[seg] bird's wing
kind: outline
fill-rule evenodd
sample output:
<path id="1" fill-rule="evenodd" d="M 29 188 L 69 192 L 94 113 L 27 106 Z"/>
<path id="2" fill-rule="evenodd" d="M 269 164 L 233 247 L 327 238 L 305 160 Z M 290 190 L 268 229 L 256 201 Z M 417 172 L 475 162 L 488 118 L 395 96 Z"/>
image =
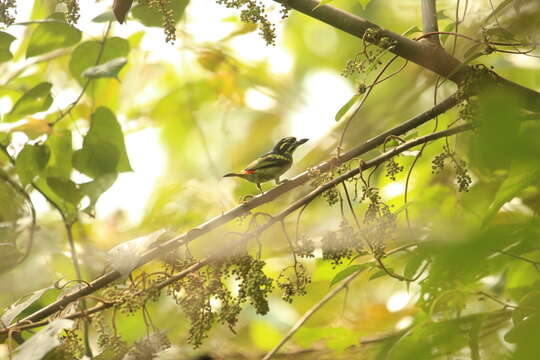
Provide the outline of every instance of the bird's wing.
<path id="1" fill-rule="evenodd" d="M 248 165 L 245 170 L 248 171 L 254 171 L 262 169 L 270 168 L 275 167 L 280 167 L 288 165 L 291 161 L 291 159 L 285 156 L 277 154 L 272 153 L 268 153 L 255 160 Z"/>

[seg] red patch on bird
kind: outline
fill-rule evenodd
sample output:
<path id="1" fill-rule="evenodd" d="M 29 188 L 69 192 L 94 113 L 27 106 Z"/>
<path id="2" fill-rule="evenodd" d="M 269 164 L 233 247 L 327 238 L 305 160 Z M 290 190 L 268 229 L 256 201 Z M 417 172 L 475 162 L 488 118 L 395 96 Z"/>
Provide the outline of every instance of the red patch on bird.
<path id="1" fill-rule="evenodd" d="M 253 174 L 256 172 L 254 171 L 249 170 L 245 170 L 241 173 L 246 174 Z"/>

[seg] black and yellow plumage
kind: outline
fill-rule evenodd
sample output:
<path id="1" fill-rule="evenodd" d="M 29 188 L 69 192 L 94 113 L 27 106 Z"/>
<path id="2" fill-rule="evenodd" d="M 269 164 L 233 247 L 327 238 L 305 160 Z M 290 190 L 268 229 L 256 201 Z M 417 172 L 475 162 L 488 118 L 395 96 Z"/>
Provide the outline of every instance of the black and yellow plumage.
<path id="1" fill-rule="evenodd" d="M 294 137 L 285 137 L 276 144 L 271 152 L 263 155 L 249 164 L 241 173 L 229 173 L 223 176 L 226 177 L 239 177 L 254 183 L 255 183 L 262 194 L 261 183 L 266 182 L 271 180 L 275 180 L 276 184 L 280 183 L 279 177 L 284 173 L 292 166 L 293 160 L 292 155 L 296 148 L 309 140 L 307 139 L 302 139 L 298 140 Z"/>

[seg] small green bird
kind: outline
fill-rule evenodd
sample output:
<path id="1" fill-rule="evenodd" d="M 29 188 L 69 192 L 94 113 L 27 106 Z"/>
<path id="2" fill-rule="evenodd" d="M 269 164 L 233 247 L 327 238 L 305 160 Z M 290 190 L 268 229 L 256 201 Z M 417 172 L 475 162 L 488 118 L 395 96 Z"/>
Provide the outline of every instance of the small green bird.
<path id="1" fill-rule="evenodd" d="M 296 148 L 309 140 L 307 139 L 302 139 L 298 140 L 294 137 L 285 137 L 277 143 L 271 152 L 263 155 L 249 164 L 241 173 L 229 173 L 223 176 L 226 177 L 239 177 L 254 183 L 262 194 L 263 192 L 260 184 L 271 180 L 275 180 L 276 184 L 280 184 L 279 177 L 289 169 L 293 162 L 292 155 Z"/>

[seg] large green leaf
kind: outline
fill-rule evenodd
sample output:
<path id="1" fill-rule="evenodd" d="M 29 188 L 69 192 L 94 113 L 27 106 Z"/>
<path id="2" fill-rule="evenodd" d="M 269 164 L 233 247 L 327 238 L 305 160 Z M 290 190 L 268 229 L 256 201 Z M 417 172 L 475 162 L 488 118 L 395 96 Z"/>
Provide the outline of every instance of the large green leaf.
<path id="1" fill-rule="evenodd" d="M 107 108 L 103 107 L 99 107 L 92 116 L 92 123 L 90 129 L 84 139 L 83 148 L 74 153 L 73 164 L 75 168 L 85 174 L 95 179 L 101 176 L 113 173 L 120 172 L 132 171 L 125 147 L 123 134 L 120 126 L 114 114 Z"/>
<path id="2" fill-rule="evenodd" d="M 0 31 L 0 63 L 5 62 L 11 60 L 13 56 L 11 52 L 10 51 L 10 46 L 11 44 L 16 38 L 10 34 L 5 32 Z"/>
<path id="3" fill-rule="evenodd" d="M 77 44 L 81 39 L 81 31 L 63 21 L 64 19 L 63 14 L 59 13 L 55 13 L 48 18 L 49 19 L 59 21 L 53 21 L 40 23 L 33 32 L 30 38 L 26 54 L 27 58 L 49 52 L 56 49 L 68 47 Z"/>
<path id="4" fill-rule="evenodd" d="M 499 188 L 492 203 L 485 214 L 483 222 L 485 224 L 489 223 L 495 216 L 504 204 L 510 201 L 526 188 L 534 183 L 537 183 L 540 178 L 540 166 L 536 166 L 526 161 L 521 162 L 514 162 L 511 167 L 507 177 Z"/>
<path id="5" fill-rule="evenodd" d="M 5 121 L 14 121 L 28 115 L 47 110 L 49 108 L 53 101 L 50 91 L 52 87 L 52 83 L 44 82 L 37 85 L 22 95 L 22 97 L 17 100 L 10 113 L 6 114 Z"/>
<path id="6" fill-rule="evenodd" d="M 95 179 L 103 175 L 115 173 L 119 162 L 119 154 L 115 146 L 110 142 L 102 140 L 85 140 L 84 147 L 73 154 L 73 165 L 78 171 Z"/>
<path id="7" fill-rule="evenodd" d="M 80 84 L 84 84 L 88 80 L 81 75 L 87 69 L 94 66 L 105 63 L 113 59 L 121 57 L 127 57 L 129 50 L 129 42 L 125 39 L 117 37 L 113 37 L 106 40 L 105 43 L 102 55 L 98 64 L 97 60 L 102 43 L 98 41 L 87 41 L 80 44 L 75 48 L 72 54 L 69 65 L 69 69 L 71 73 L 77 80 Z"/>
<path id="8" fill-rule="evenodd" d="M 46 145 L 34 145 L 26 144 L 16 158 L 15 167 L 16 171 L 22 183 L 26 185 L 32 182 L 45 168 L 50 156 L 50 151 Z"/>
<path id="9" fill-rule="evenodd" d="M 51 156 L 47 168 L 47 176 L 59 177 L 68 179 L 70 177 L 72 168 L 72 163 L 71 165 L 73 151 L 72 146 L 72 135 L 70 131 L 66 130 L 54 131 L 52 135 L 49 136 L 46 143 L 49 147 L 51 151 Z"/>
<path id="10" fill-rule="evenodd" d="M 58 177 L 48 177 L 46 181 L 49 187 L 59 196 L 64 200 L 72 205 L 77 206 L 83 196 L 83 194 L 74 182 L 69 179 Z"/>
<path id="11" fill-rule="evenodd" d="M 147 4 L 139 4 L 132 8 L 131 12 L 134 18 L 146 26 L 153 27 L 161 27 L 163 23 L 163 18 L 160 12 L 156 8 L 152 8 Z M 183 14 L 185 9 L 189 2 L 189 0 L 171 0 L 168 8 L 173 11 L 173 19 L 176 24 L 181 18 Z"/>

